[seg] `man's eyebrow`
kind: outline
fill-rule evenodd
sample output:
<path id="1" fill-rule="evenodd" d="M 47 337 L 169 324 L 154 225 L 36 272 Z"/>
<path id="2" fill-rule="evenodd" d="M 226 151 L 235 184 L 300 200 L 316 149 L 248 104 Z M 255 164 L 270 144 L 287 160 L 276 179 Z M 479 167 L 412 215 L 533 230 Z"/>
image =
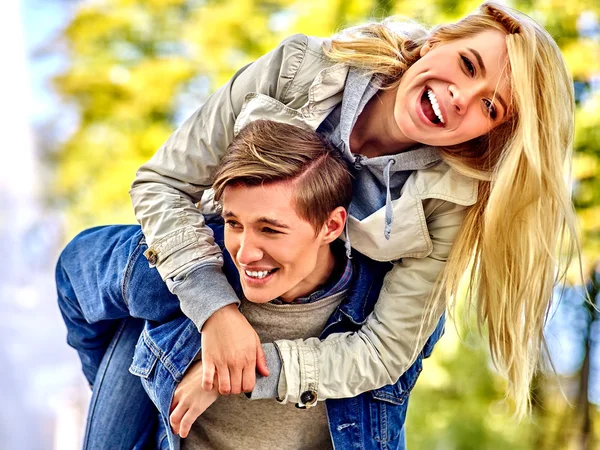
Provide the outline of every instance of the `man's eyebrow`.
<path id="1" fill-rule="evenodd" d="M 477 50 L 470 48 L 467 49 L 474 55 L 477 60 L 480 67 L 481 72 L 484 77 L 486 76 L 486 69 L 482 58 L 480 54 Z"/>
<path id="2" fill-rule="evenodd" d="M 266 217 L 262 217 L 258 219 L 258 222 L 264 223 L 280 228 L 288 229 L 291 228 L 287 225 L 275 219 L 270 218 Z"/>
<path id="3" fill-rule="evenodd" d="M 257 219 L 257 222 L 264 223 L 280 228 L 287 229 L 291 228 L 290 227 L 282 222 L 279 221 L 275 219 L 267 217 L 261 217 Z M 223 210 L 222 214 L 221 214 L 223 218 L 227 218 L 234 217 L 236 216 L 234 212 L 227 210 Z"/>

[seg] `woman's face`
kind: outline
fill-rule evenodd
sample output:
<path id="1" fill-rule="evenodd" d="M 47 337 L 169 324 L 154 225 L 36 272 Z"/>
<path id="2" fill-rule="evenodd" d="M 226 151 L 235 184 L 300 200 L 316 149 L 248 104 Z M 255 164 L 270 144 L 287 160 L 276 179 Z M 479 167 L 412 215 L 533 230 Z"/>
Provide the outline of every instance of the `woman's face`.
<path id="1" fill-rule="evenodd" d="M 510 102 L 511 98 L 506 41 L 506 34 L 496 30 L 489 30 L 471 37 L 438 44 L 433 46 L 425 45 L 420 53 L 422 57 L 409 68 L 404 75 L 397 90 L 394 111 L 394 118 L 402 134 L 410 140 L 434 146 L 448 146 L 462 143 L 483 135 L 506 120 L 510 114 Z"/>

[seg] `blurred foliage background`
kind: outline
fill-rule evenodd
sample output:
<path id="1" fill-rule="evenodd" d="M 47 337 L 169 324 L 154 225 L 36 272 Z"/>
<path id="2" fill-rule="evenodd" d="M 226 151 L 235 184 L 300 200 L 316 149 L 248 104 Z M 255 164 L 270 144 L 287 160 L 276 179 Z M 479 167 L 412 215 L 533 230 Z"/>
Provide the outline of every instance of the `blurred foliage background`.
<path id="1" fill-rule="evenodd" d="M 67 208 L 70 237 L 86 226 L 108 223 L 135 222 L 127 191 L 137 168 L 155 152 L 177 126 L 240 67 L 272 49 L 280 40 L 293 33 L 327 36 L 344 27 L 397 13 L 429 24 L 455 20 L 477 7 L 478 1 L 434 0 L 111 0 L 79 1 L 73 15 L 58 37 L 45 45 L 39 54 L 60 53 L 68 63 L 50 82 L 63 103 L 65 114 L 76 118 L 68 135 L 52 132 L 52 124 L 43 125 L 43 145 L 56 173 L 52 189 L 47 192 L 48 200 Z M 504 384 L 491 367 L 485 343 L 469 321 L 459 317 L 454 331 L 451 326 L 426 366 L 411 401 L 407 426 L 410 449 L 569 449 L 600 448 L 598 411 L 600 380 L 599 323 L 593 309 L 583 301 L 582 288 L 568 288 L 561 302 L 556 304 L 548 328 L 549 351 L 555 363 L 556 373 L 544 366 L 535 382 L 532 419 L 517 424 L 503 400 Z M 600 252 L 600 3 L 596 0 L 521 0 L 508 3 L 533 17 L 550 31 L 563 51 L 574 78 L 577 103 L 574 173 L 574 201 L 580 218 L 584 276 L 593 298 L 598 299 Z"/>

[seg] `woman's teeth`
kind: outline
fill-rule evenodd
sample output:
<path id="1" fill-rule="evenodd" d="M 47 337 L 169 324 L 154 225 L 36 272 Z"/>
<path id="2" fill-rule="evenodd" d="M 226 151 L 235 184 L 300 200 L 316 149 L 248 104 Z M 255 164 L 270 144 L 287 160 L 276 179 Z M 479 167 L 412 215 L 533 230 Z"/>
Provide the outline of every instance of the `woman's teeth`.
<path id="1" fill-rule="evenodd" d="M 434 112 L 441 123 L 445 124 L 445 121 L 441 113 L 437 99 L 435 96 L 434 92 L 430 89 L 428 89 L 427 94 L 428 97 L 432 106 Z"/>
<path id="2" fill-rule="evenodd" d="M 253 278 L 261 279 L 267 276 L 270 272 L 271 271 L 253 271 L 245 270 L 246 275 Z"/>

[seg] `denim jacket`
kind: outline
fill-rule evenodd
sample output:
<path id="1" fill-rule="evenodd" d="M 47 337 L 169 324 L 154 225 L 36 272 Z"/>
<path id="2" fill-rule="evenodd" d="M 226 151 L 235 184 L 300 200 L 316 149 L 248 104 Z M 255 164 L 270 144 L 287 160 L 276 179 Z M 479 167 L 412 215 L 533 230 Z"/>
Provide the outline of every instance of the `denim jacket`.
<path id="1" fill-rule="evenodd" d="M 408 404 L 408 397 L 422 369 L 422 359 L 429 356 L 444 330 L 444 318 L 442 318 L 415 361 L 396 383 L 350 398 L 326 400 L 330 434 L 335 449 L 405 449 L 404 425 Z M 143 386 L 159 410 L 162 422 L 167 432 L 160 448 L 180 449 L 180 438 L 170 432 L 169 417 L 170 407 L 176 387 L 201 348 L 201 336 L 193 322 L 185 316 L 181 315 L 166 323 L 147 322 L 138 342 L 130 372 L 141 377 Z M 325 338 L 333 333 L 357 331 L 365 322 L 376 302 L 386 273 L 391 269 L 392 264 L 373 261 L 357 253 L 353 258 L 354 276 L 345 299 L 330 317 L 320 337 Z M 224 272 L 238 295 L 242 295 L 237 269 L 225 251 Z M 222 247 L 222 227 L 214 227 L 215 240 Z"/>

